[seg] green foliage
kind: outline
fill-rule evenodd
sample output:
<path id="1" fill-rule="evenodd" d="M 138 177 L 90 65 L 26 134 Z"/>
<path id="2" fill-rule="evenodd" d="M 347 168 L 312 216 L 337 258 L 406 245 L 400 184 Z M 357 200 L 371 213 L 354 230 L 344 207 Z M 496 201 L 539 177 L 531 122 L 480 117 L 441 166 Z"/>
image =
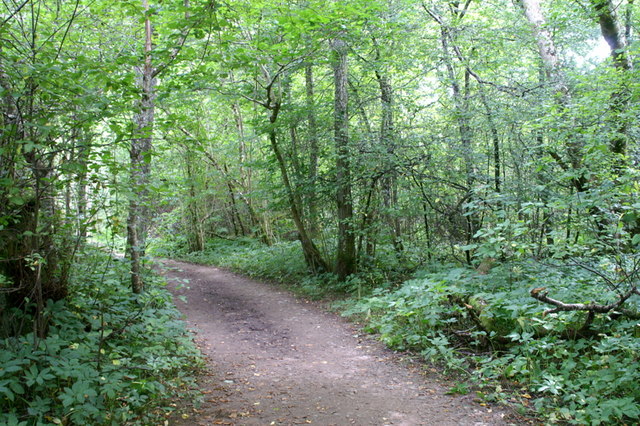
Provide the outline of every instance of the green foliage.
<path id="1" fill-rule="evenodd" d="M 74 293 L 66 301 L 48 302 L 44 316 L 49 324 L 47 338 L 37 339 L 32 333 L 3 339 L 0 344 L 0 424 L 150 424 L 173 409 L 168 404 L 171 398 L 191 392 L 193 368 L 199 364 L 199 355 L 159 277 L 150 277 L 149 292 L 139 296 L 130 294 L 126 261 L 89 249 L 80 255 L 71 286 Z"/>
<path id="2" fill-rule="evenodd" d="M 152 249 L 153 254 L 159 256 L 166 256 L 192 262 L 219 266 L 243 273 L 253 277 L 259 277 L 273 281 L 290 283 L 298 280 L 307 274 L 307 268 L 299 248 L 299 242 L 279 242 L 269 247 L 252 239 L 244 238 L 235 240 L 210 240 L 205 250 L 201 252 L 189 252 L 186 240 L 178 240 L 178 248 L 171 242 L 154 242 Z"/>
<path id="3" fill-rule="evenodd" d="M 640 418 L 640 390 L 637 385 L 640 375 L 636 367 L 640 354 L 640 327 L 636 321 L 624 320 L 613 321 L 602 315 L 591 327 L 600 331 L 591 337 L 578 338 L 577 334 L 586 316 L 575 312 L 542 315 L 545 308 L 529 296 L 529 289 L 543 285 L 551 285 L 560 298 L 579 301 L 600 300 L 607 287 L 594 284 L 594 277 L 583 269 L 566 270 L 541 266 L 535 263 L 524 262 L 507 266 L 497 266 L 485 276 L 471 269 L 438 266 L 432 270 L 418 273 L 416 278 L 393 290 L 376 291 L 373 295 L 356 301 L 342 302 L 339 306 L 347 316 L 356 315 L 366 321 L 368 330 L 379 333 L 382 340 L 394 349 L 418 351 L 428 360 L 442 365 L 449 370 L 472 376 L 478 386 L 495 390 L 481 393 L 486 398 L 500 398 L 495 384 L 506 380 L 513 388 L 534 395 L 531 401 L 523 400 L 523 404 L 534 408 L 550 421 L 564 421 L 575 424 L 606 424 L 636 421 Z M 631 308 L 638 308 L 638 302 L 633 300 Z"/>
<path id="4" fill-rule="evenodd" d="M 293 290 L 311 298 L 318 299 L 330 294 L 336 296 L 352 295 L 358 297 L 368 294 L 375 289 L 388 287 L 393 274 L 388 265 L 384 266 L 382 262 L 392 258 L 385 249 L 380 250 L 382 255 L 372 261 L 372 266 L 350 276 L 345 281 L 339 281 L 336 275 L 331 273 L 317 274 L 310 274 L 301 252 L 299 241 L 282 241 L 269 246 L 249 238 L 241 238 L 233 240 L 216 239 L 208 241 L 205 250 L 200 252 L 190 252 L 187 238 L 176 237 L 170 240 L 156 239 L 151 246 L 151 253 L 156 256 L 172 258 L 197 263 L 221 266 L 249 276 L 291 285 Z M 396 260 L 391 264 L 397 266 Z"/>

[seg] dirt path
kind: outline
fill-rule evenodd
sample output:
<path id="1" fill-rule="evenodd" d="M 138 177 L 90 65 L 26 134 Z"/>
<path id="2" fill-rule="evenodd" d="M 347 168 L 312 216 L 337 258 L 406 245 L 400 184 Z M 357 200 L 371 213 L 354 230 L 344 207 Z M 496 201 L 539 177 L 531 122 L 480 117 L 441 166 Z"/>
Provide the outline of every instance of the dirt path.
<path id="1" fill-rule="evenodd" d="M 359 335 L 357 328 L 340 318 L 273 286 L 247 279 L 217 268 L 167 261 L 165 265 L 172 292 L 177 296 L 186 296 L 187 304 L 176 297 L 177 306 L 185 315 L 190 328 L 196 330 L 199 345 L 208 358 L 210 374 L 200 382 L 206 394 L 206 404 L 184 420 L 174 422 L 189 425 L 291 425 L 295 424 L 338 425 L 509 425 L 501 411 L 480 405 L 470 394 L 464 397 L 445 395 L 447 387 L 421 374 L 418 368 L 398 363 L 393 354 L 368 337 Z"/>

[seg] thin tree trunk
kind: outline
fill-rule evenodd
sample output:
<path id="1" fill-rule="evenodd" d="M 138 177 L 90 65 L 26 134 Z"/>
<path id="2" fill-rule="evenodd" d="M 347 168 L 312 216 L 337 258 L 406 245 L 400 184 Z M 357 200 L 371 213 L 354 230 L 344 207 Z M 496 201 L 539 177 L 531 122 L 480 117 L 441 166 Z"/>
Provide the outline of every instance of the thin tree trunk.
<path id="1" fill-rule="evenodd" d="M 317 248 L 308 234 L 303 221 L 301 212 L 290 181 L 289 176 L 283 156 L 277 141 L 276 129 L 272 127 L 269 132 L 269 139 L 278 163 L 289 201 L 292 218 L 298 232 L 298 236 L 301 243 L 305 260 L 309 268 L 314 272 L 320 272 L 327 271 L 328 267 Z M 279 106 L 271 114 L 271 125 L 275 123 Z"/>
<path id="2" fill-rule="evenodd" d="M 278 96 L 274 96 L 274 85 L 284 69 L 282 67 L 275 76 L 271 77 L 267 76 L 270 81 L 266 88 L 266 102 L 260 104 L 271 112 L 269 116 L 270 127 L 268 136 L 273 151 L 279 166 L 294 223 L 298 232 L 298 237 L 301 243 L 305 260 L 309 268 L 314 272 L 324 272 L 329 270 L 327 264 L 307 231 L 303 218 L 303 214 L 299 198 L 293 188 L 282 152 L 278 143 L 276 124 L 281 107 L 281 102 Z"/>
<path id="3" fill-rule="evenodd" d="M 317 205 L 316 183 L 318 175 L 319 146 L 318 142 L 316 112 L 315 106 L 314 89 L 313 66 L 310 62 L 305 65 L 305 77 L 306 99 L 307 116 L 309 131 L 308 141 L 309 147 L 309 162 L 308 181 L 309 192 L 308 201 L 309 217 L 308 219 L 310 231 L 314 235 L 317 231 L 318 212 Z"/>
<path id="4" fill-rule="evenodd" d="M 373 255 L 370 251 L 373 247 L 373 240 L 371 226 L 375 215 L 371 208 L 372 204 L 373 196 L 376 191 L 376 186 L 379 179 L 379 176 L 374 176 L 371 180 L 367 194 L 364 208 L 361 213 L 361 223 L 359 231 L 359 235 L 357 249 L 358 257 L 361 258 L 363 243 L 366 240 L 367 255 Z"/>
<path id="5" fill-rule="evenodd" d="M 200 216 L 198 212 L 197 193 L 195 182 L 195 178 L 192 167 L 192 163 L 193 157 L 191 151 L 187 149 L 185 153 L 185 161 L 189 191 L 189 199 L 187 204 L 189 212 L 190 226 L 191 237 L 189 243 L 191 251 L 204 251 L 204 238 L 202 229 Z"/>
<path id="6" fill-rule="evenodd" d="M 471 202 L 474 198 L 473 189 L 475 182 L 476 171 L 472 153 L 472 132 L 468 117 L 469 81 L 470 74 L 468 69 L 465 72 L 465 81 L 464 93 L 462 92 L 454 71 L 449 45 L 449 33 L 446 27 L 441 23 L 441 40 L 444 56 L 444 60 L 451 86 L 455 108 L 455 112 L 461 144 L 463 160 L 465 165 L 465 175 L 467 191 L 466 198 Z M 480 220 L 472 209 L 464 207 L 464 215 L 466 223 L 467 244 L 471 243 L 474 239 L 474 235 L 480 226 Z M 464 252 L 468 263 L 471 263 L 471 254 L 469 250 Z"/>
<path id="7" fill-rule="evenodd" d="M 625 31 L 625 38 L 628 46 L 632 44 L 632 36 L 633 16 L 634 0 L 627 0 L 627 6 L 625 12 L 625 23 L 624 27 Z M 632 68 L 635 65 L 633 61 L 630 64 Z"/>
<path id="8" fill-rule="evenodd" d="M 334 122 L 335 140 L 337 157 L 336 162 L 336 199 L 338 214 L 338 242 L 336 262 L 336 272 L 339 280 L 343 281 L 356 270 L 356 262 L 355 239 L 353 229 L 353 210 L 351 190 L 350 160 L 348 132 L 348 97 L 347 86 L 348 77 L 347 44 L 339 37 L 332 41 L 332 48 L 334 53 L 333 64 L 335 99 Z"/>
<path id="9" fill-rule="evenodd" d="M 493 119 L 493 115 L 487 100 L 483 89 L 481 85 L 479 85 L 479 91 L 482 103 L 485 108 L 487 119 L 490 129 L 492 139 L 494 174 L 494 188 L 496 193 L 501 193 L 501 170 L 500 147 L 500 140 L 497 128 Z"/>
<path id="10" fill-rule="evenodd" d="M 379 70 L 375 70 L 375 74 L 380 88 L 381 109 L 380 142 L 385 151 L 386 156 L 383 162 L 383 168 L 385 172 L 382 182 L 383 199 L 385 206 L 385 215 L 388 223 L 391 229 L 393 245 L 397 253 L 403 250 L 400 232 L 400 225 L 398 215 L 394 212 L 397 207 L 398 200 L 397 193 L 397 175 L 395 161 L 395 131 L 393 113 L 393 89 L 386 74 Z M 376 60 L 380 62 L 380 50 L 374 38 L 374 43 L 376 46 Z"/>
<path id="11" fill-rule="evenodd" d="M 77 217 L 78 236 L 80 240 L 80 244 L 84 244 L 87 234 L 87 213 L 88 215 L 87 183 L 88 161 L 91 149 L 90 142 L 90 134 L 86 129 L 81 132 L 81 138 L 82 142 L 80 148 L 79 146 L 78 158 L 81 168 L 81 172 L 77 175 Z"/>
<path id="12" fill-rule="evenodd" d="M 239 235 L 245 236 L 247 233 L 238 208 L 237 207 L 236 196 L 234 190 L 234 186 L 230 180 L 227 180 L 226 183 L 230 201 L 231 211 L 233 222 L 238 224 L 239 230 Z M 223 168 L 225 176 L 229 176 L 229 171 L 227 165 L 223 163 Z M 235 235 L 238 235 L 237 231 Z"/>
<path id="13" fill-rule="evenodd" d="M 141 0 L 146 13 L 145 28 L 144 63 L 140 78 L 140 85 L 142 96 L 139 107 L 139 111 L 135 119 L 136 129 L 136 135 L 131 144 L 130 151 L 130 166 L 132 194 L 129 204 L 129 214 L 127 224 L 127 253 L 131 264 L 130 271 L 132 292 L 137 293 L 144 292 L 144 283 L 142 277 L 142 261 L 145 254 L 145 249 L 149 208 L 148 204 L 149 200 L 148 187 L 150 179 L 150 158 L 152 150 L 152 138 L 154 115 L 155 80 L 151 57 L 152 47 L 152 27 L 148 13 L 149 9 L 148 0 Z"/>

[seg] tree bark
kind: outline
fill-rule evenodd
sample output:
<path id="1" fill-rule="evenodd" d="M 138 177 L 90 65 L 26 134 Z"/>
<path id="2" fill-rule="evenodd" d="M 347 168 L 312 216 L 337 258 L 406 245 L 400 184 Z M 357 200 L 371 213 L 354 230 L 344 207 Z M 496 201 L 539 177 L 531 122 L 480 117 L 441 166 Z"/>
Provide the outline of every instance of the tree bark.
<path id="1" fill-rule="evenodd" d="M 450 82 L 452 91 L 456 117 L 462 150 L 462 154 L 465 167 L 465 175 L 467 191 L 466 197 L 468 201 L 472 201 L 475 197 L 473 193 L 473 187 L 475 183 L 476 168 L 474 164 L 472 142 L 472 132 L 468 117 L 469 80 L 470 74 L 467 69 L 465 73 L 465 85 L 463 93 L 456 77 L 452 61 L 449 45 L 449 31 L 440 21 L 441 27 L 441 40 L 444 56 L 445 64 Z M 480 227 L 480 221 L 477 215 L 471 208 L 464 207 L 464 215 L 466 223 L 467 244 L 471 243 L 474 239 L 474 235 Z M 471 263 L 471 253 L 467 250 L 465 253 L 467 262 Z"/>
<path id="2" fill-rule="evenodd" d="M 313 64 L 307 63 L 305 67 L 305 78 L 306 100 L 307 116 L 309 131 L 308 139 L 309 149 L 309 166 L 308 177 L 309 195 L 308 199 L 309 219 L 309 227 L 312 234 L 317 232 L 318 211 L 317 206 L 316 183 L 318 175 L 319 145 L 318 141 L 314 91 Z"/>
<path id="3" fill-rule="evenodd" d="M 381 109 L 380 142 L 385 151 L 386 156 L 383 161 L 383 168 L 385 175 L 381 181 L 385 208 L 385 216 L 391 230 L 393 245 L 397 253 L 402 252 L 402 245 L 399 219 L 397 215 L 394 211 L 397 207 L 398 200 L 397 183 L 397 175 L 395 161 L 395 130 L 393 114 L 393 89 L 386 74 L 381 69 L 376 69 L 375 72 L 380 91 Z M 376 60 L 379 62 L 381 58 L 380 50 L 374 38 L 374 43 L 376 46 Z"/>
<path id="4" fill-rule="evenodd" d="M 145 253 L 145 249 L 149 208 L 148 204 L 149 198 L 148 188 L 151 170 L 150 168 L 153 136 L 155 86 L 156 82 L 151 56 L 152 50 L 152 25 L 148 14 L 149 8 L 148 0 L 141 0 L 146 13 L 145 24 L 144 64 L 141 71 L 140 82 L 140 87 L 142 95 L 139 106 L 139 110 L 135 119 L 136 133 L 130 148 L 130 170 L 132 190 L 132 194 L 129 204 L 129 214 L 127 224 L 127 252 L 130 262 L 131 289 L 135 293 L 140 293 L 144 291 L 144 283 L 142 277 L 142 263 Z"/>
<path id="5" fill-rule="evenodd" d="M 83 129 L 81 133 L 81 145 L 78 152 L 78 160 L 82 169 L 77 176 L 77 217 L 78 236 L 80 244 L 84 244 L 87 234 L 88 205 L 87 192 L 87 182 L 88 162 L 91 149 L 91 141 L 90 143 L 91 133 L 87 129 Z"/>
<path id="6" fill-rule="evenodd" d="M 545 73 L 547 77 L 554 85 L 556 92 L 566 95 L 568 91 L 566 84 L 566 79 L 561 67 L 556 48 L 550 31 L 546 25 L 546 21 L 542 12 L 539 0 L 520 0 L 520 3 L 523 8 L 526 17 L 532 27 L 538 48 L 539 54 L 544 66 Z"/>
<path id="7" fill-rule="evenodd" d="M 631 63 L 626 49 L 627 45 L 626 39 L 624 31 L 620 26 L 615 12 L 615 8 L 611 0 L 590 0 L 597 15 L 602 35 L 610 48 L 610 54 L 615 67 L 622 70 L 627 70 L 631 68 Z"/>
<path id="8" fill-rule="evenodd" d="M 631 69 L 632 65 L 627 52 L 627 44 L 624 29 L 620 27 L 616 15 L 614 6 L 611 0 L 590 0 L 597 15 L 602 35 L 610 48 L 610 55 L 615 68 L 623 73 Z M 611 115 L 609 119 L 612 129 L 612 136 L 609 142 L 611 152 L 617 156 L 615 165 L 619 173 L 624 165 L 624 161 L 621 157 L 625 155 L 627 150 L 627 136 L 628 126 L 626 120 L 622 115 L 628 103 L 628 90 L 624 84 L 618 83 L 618 89 L 612 94 L 609 109 Z"/>
<path id="9" fill-rule="evenodd" d="M 552 83 L 556 96 L 556 100 L 563 109 L 569 102 L 570 96 L 566 81 L 566 77 L 561 67 L 556 48 L 542 12 L 539 0 L 520 0 L 526 17 L 532 27 L 538 47 L 540 57 L 543 63 L 543 68 L 546 76 Z M 562 157 L 555 152 L 550 152 L 550 154 L 562 168 L 569 172 L 569 167 L 577 173 L 572 179 L 572 184 L 577 192 L 583 192 L 587 190 L 587 181 L 582 171 L 582 146 L 576 138 L 569 136 L 566 142 L 566 153 L 569 164 L 566 164 Z"/>
<path id="10" fill-rule="evenodd" d="M 202 221 L 200 217 L 197 200 L 196 179 L 194 175 L 192 163 L 193 157 L 192 152 L 185 146 L 185 163 L 188 183 L 189 197 L 187 204 L 189 213 L 190 231 L 189 246 L 191 251 L 203 251 L 205 246 L 204 237 L 204 233 L 202 227 Z"/>
<path id="11" fill-rule="evenodd" d="M 492 140 L 492 154 L 494 166 L 494 189 L 497 194 L 501 193 L 501 169 L 500 140 L 497 128 L 494 121 L 492 112 L 483 89 L 480 84 L 479 91 L 481 100 L 486 112 L 488 124 L 489 124 Z"/>
<path id="12" fill-rule="evenodd" d="M 347 86 L 348 75 L 347 44 L 339 37 L 332 40 L 332 47 L 334 55 L 333 62 L 335 99 L 334 120 L 334 128 L 337 159 L 336 160 L 336 201 L 338 213 L 338 242 L 335 271 L 339 280 L 343 281 L 356 270 L 356 260 L 355 239 L 353 229 L 353 210 L 351 190 L 350 161 L 348 130 L 348 97 Z"/>
<path id="13" fill-rule="evenodd" d="M 301 211 L 293 190 L 284 158 L 280 149 L 277 139 L 276 129 L 274 125 L 277 119 L 281 104 L 277 103 L 272 108 L 270 118 L 271 127 L 269 131 L 269 139 L 278 163 L 289 202 L 293 220 L 298 232 L 298 237 L 301 243 L 305 260 L 309 268 L 314 272 L 324 272 L 329 270 L 327 265 L 313 241 L 309 235 L 304 224 Z"/>

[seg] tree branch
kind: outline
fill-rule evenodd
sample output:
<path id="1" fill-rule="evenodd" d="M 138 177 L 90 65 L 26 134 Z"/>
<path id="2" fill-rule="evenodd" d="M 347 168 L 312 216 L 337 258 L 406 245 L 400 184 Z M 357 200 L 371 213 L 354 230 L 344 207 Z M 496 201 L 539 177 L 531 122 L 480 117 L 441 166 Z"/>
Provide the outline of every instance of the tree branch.
<path id="1" fill-rule="evenodd" d="M 18 7 L 0 24 L 0 28 L 2 27 L 17 14 L 21 11 L 20 10 L 31 0 L 26 0 Z"/>
<path id="2" fill-rule="evenodd" d="M 544 312 L 545 315 L 552 313 L 572 311 L 585 311 L 595 313 L 607 313 L 619 307 L 634 294 L 639 295 L 640 293 L 635 285 L 629 291 L 624 294 L 619 296 L 618 300 L 606 305 L 595 303 L 565 303 L 559 300 L 549 297 L 545 287 L 535 288 L 530 291 L 530 295 L 535 299 L 548 304 L 555 306 L 555 308 L 549 309 Z"/>

